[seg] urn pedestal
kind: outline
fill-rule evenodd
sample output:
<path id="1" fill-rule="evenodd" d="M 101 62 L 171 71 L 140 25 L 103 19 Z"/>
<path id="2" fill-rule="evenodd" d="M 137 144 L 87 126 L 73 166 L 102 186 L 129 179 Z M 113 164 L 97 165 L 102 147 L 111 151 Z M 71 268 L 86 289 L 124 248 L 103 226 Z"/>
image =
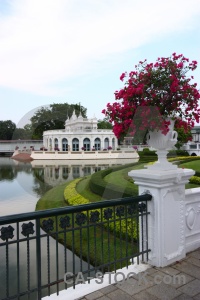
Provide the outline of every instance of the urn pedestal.
<path id="1" fill-rule="evenodd" d="M 167 154 L 169 150 L 173 149 L 174 146 L 177 142 L 177 136 L 178 136 L 177 132 L 173 130 L 174 128 L 174 121 L 170 119 L 169 132 L 165 135 L 159 130 L 150 131 L 147 135 L 147 144 L 151 147 L 156 149 L 156 153 L 158 156 L 158 161 L 154 164 L 146 167 L 149 169 L 164 170 L 168 170 L 177 169 L 177 166 L 172 164 L 173 163 L 168 162 L 167 158 Z"/>

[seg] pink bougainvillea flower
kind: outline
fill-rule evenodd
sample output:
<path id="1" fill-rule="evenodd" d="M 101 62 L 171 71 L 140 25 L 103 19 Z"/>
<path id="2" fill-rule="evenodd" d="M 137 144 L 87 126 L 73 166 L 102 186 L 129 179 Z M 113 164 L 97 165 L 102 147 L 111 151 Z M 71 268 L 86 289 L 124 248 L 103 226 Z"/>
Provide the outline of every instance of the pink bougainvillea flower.
<path id="1" fill-rule="evenodd" d="M 106 108 L 102 112 L 113 125 L 113 130 L 116 136 L 120 137 L 125 135 L 129 132 L 136 132 L 139 127 L 142 130 L 148 129 L 149 130 L 160 129 L 164 135 L 168 133 L 170 123 L 166 122 L 166 118 L 171 117 L 178 119 L 177 126 L 182 126 L 186 131 L 194 126 L 194 122 L 199 122 L 200 118 L 200 110 L 198 106 L 198 102 L 200 98 L 200 94 L 196 83 L 190 83 L 194 76 L 187 77 L 187 72 L 194 71 L 197 67 L 197 60 L 190 61 L 181 54 L 174 53 L 169 57 L 159 57 L 155 63 L 147 63 L 147 60 L 141 61 L 135 66 L 135 70 L 128 73 L 124 72 L 120 77 L 121 82 L 127 77 L 127 80 L 124 84 L 125 87 L 114 93 L 116 101 L 112 104 L 108 103 Z M 140 113 L 140 117 L 136 113 L 139 107 L 144 111 Z M 154 107 L 155 111 L 150 110 Z"/>

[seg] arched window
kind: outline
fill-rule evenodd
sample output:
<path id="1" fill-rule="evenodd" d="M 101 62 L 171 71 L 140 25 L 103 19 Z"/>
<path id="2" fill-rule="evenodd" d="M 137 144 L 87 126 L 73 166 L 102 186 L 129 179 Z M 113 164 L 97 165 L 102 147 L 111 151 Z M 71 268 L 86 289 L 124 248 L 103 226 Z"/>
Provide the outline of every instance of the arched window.
<path id="1" fill-rule="evenodd" d="M 65 138 L 63 138 L 62 141 L 62 151 L 68 151 L 68 140 Z"/>
<path id="2" fill-rule="evenodd" d="M 84 147 L 86 151 L 90 151 L 90 139 L 89 138 L 85 138 L 83 141 L 83 147 Z"/>
<path id="3" fill-rule="evenodd" d="M 72 141 L 72 151 L 79 151 L 79 140 L 76 138 L 75 137 Z"/>
<path id="4" fill-rule="evenodd" d="M 94 142 L 94 144 L 95 150 L 101 150 L 101 142 L 100 138 L 96 138 Z"/>

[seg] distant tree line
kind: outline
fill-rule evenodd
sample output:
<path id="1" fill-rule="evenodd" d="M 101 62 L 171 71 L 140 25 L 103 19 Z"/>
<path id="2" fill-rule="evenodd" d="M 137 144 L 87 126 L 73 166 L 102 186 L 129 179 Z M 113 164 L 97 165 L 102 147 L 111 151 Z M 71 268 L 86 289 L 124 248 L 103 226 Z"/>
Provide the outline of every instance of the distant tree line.
<path id="1" fill-rule="evenodd" d="M 86 118 L 87 109 L 79 104 L 81 103 L 75 104 L 71 104 L 66 103 L 62 104 L 52 104 L 48 107 L 43 107 L 36 112 L 30 120 L 31 124 L 27 124 L 22 128 L 17 128 L 15 123 L 10 120 L 0 121 L 0 140 L 6 140 L 29 139 L 33 139 L 35 140 L 43 138 L 43 131 L 49 130 L 60 129 L 64 128 L 66 119 L 71 117 L 74 111 L 77 116 L 81 115 Z M 112 129 L 112 124 L 109 123 L 105 117 L 103 120 L 98 120 L 98 129 Z"/>
<path id="2" fill-rule="evenodd" d="M 0 140 L 11 140 L 14 132 L 16 128 L 15 122 L 14 124 L 11 120 L 7 120 L 5 121 L 0 121 Z"/>

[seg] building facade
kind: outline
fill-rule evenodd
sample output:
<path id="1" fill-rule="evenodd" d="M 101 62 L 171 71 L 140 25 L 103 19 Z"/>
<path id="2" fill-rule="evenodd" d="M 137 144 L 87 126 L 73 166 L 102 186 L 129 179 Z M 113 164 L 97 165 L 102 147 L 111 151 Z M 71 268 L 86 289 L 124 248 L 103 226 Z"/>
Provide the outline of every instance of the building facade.
<path id="1" fill-rule="evenodd" d="M 90 118 L 92 119 L 83 118 L 82 115 L 76 116 L 75 112 L 73 112 L 72 116 L 66 120 L 65 125 L 65 129 L 53 130 L 44 131 L 43 136 L 43 144 L 46 149 L 50 151 L 58 150 L 59 151 L 88 151 L 95 150 L 97 151 L 106 149 L 111 149 L 115 150 L 118 145 L 118 141 L 111 129 L 97 129 L 97 117 Z"/>
<path id="2" fill-rule="evenodd" d="M 200 140 L 200 126 L 193 126 L 195 127 L 191 130 L 192 136 L 192 141 L 196 143 L 198 142 L 199 144 Z"/>
<path id="3" fill-rule="evenodd" d="M 199 156 L 200 154 L 200 126 L 193 126 L 195 127 L 191 130 L 192 136 L 192 141 L 190 141 L 187 143 L 183 145 L 182 149 L 186 150 L 189 154 L 189 155 L 194 156 Z"/>

